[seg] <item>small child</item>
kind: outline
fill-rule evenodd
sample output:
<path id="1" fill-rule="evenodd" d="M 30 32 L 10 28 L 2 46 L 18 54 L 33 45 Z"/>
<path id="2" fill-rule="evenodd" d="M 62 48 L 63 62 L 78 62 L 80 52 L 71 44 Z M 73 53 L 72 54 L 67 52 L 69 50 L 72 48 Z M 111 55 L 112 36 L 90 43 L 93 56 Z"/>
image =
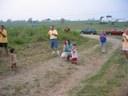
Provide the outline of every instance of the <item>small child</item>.
<path id="1" fill-rule="evenodd" d="M 11 61 L 10 59 L 11 63 L 11 68 L 12 70 L 16 69 L 17 57 L 15 51 L 14 47 L 13 49 L 12 47 L 10 50 L 11 55 L 10 53 L 10 57 Z"/>
<path id="2" fill-rule="evenodd" d="M 77 62 L 78 55 L 77 57 L 77 55 L 76 44 L 73 44 L 73 47 L 71 52 L 72 60 L 72 64 L 76 64 Z"/>

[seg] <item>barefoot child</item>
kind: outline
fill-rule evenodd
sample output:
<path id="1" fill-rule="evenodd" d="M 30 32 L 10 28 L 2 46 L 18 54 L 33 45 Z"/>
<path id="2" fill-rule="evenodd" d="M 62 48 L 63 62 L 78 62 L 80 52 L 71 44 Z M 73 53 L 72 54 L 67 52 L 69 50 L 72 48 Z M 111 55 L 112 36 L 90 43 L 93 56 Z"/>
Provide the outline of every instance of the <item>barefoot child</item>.
<path id="1" fill-rule="evenodd" d="M 11 68 L 12 70 L 16 69 L 17 57 L 15 51 L 15 49 L 14 48 L 10 49 L 10 51 L 11 55 L 10 53 L 10 57 L 11 61 L 10 59 L 11 62 Z"/>
<path id="2" fill-rule="evenodd" d="M 73 44 L 73 47 L 71 52 L 72 60 L 72 64 L 76 64 L 77 62 L 77 58 L 78 56 L 77 55 L 76 44 Z"/>

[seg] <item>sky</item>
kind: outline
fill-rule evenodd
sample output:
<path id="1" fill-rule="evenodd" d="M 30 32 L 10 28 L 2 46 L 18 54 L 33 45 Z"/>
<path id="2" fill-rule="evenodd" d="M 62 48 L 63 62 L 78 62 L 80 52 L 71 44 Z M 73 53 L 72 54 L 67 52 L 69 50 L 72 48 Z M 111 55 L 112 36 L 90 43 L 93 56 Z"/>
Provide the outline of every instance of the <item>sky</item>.
<path id="1" fill-rule="evenodd" d="M 128 0 L 0 0 L 0 20 L 2 20 L 4 21 L 8 19 L 15 20 L 28 20 L 28 18 L 33 18 L 33 20 L 43 20 L 49 18 L 52 20 L 57 20 L 63 18 L 69 20 L 85 20 L 94 18 L 98 19 L 102 16 L 110 15 L 114 18 L 128 18 Z"/>

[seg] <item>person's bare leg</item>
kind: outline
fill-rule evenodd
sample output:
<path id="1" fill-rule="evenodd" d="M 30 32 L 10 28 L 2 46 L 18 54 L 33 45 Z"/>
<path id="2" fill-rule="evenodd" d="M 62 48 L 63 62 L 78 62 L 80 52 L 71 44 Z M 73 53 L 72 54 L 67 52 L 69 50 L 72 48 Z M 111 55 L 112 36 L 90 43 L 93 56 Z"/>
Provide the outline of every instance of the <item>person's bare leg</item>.
<path id="1" fill-rule="evenodd" d="M 125 51 L 125 55 L 128 60 L 128 51 Z"/>
<path id="2" fill-rule="evenodd" d="M 104 45 L 102 45 L 102 52 L 104 52 Z"/>
<path id="3" fill-rule="evenodd" d="M 104 47 L 104 51 L 106 52 L 106 45 L 102 46 Z"/>
<path id="4" fill-rule="evenodd" d="M 59 48 L 55 48 L 55 50 L 57 53 L 57 55 L 60 55 L 60 53 L 58 49 Z"/>
<path id="5" fill-rule="evenodd" d="M 55 51 L 53 47 L 52 49 L 52 55 L 56 54 L 55 53 Z"/>
<path id="6" fill-rule="evenodd" d="M 124 54 L 126 58 L 126 61 L 124 62 L 128 63 L 128 51 L 124 51 Z"/>

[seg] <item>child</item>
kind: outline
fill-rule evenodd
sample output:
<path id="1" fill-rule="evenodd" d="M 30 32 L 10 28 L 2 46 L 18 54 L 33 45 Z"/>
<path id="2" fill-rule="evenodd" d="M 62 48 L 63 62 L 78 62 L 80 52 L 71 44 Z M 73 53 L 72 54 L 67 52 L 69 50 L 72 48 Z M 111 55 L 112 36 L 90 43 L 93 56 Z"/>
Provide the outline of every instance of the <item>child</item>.
<path id="1" fill-rule="evenodd" d="M 11 68 L 12 70 L 16 69 L 17 57 L 15 51 L 15 49 L 13 48 L 11 49 L 10 50 L 11 55 L 10 53 L 11 61 Z"/>
<path id="2" fill-rule="evenodd" d="M 107 43 L 106 37 L 106 33 L 103 31 L 100 35 L 100 43 L 102 47 L 102 52 L 104 53 L 106 50 L 106 41 Z"/>
<path id="3" fill-rule="evenodd" d="M 77 55 L 76 44 L 73 44 L 73 47 L 71 51 L 72 60 L 72 64 L 76 64 L 77 62 L 77 58 L 78 56 Z"/>

